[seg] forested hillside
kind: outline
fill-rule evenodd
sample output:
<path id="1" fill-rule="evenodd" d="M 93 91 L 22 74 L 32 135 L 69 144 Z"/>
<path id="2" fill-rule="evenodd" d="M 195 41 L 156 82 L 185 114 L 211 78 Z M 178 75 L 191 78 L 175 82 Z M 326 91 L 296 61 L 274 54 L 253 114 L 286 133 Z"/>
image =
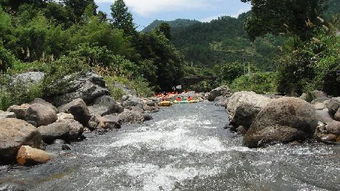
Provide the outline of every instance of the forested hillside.
<path id="1" fill-rule="evenodd" d="M 186 19 L 177 19 L 173 21 L 156 20 L 154 21 L 142 30 L 142 32 L 150 32 L 158 27 L 160 24 L 165 23 L 169 24 L 172 30 L 176 30 L 176 28 L 181 28 L 190 26 L 194 24 L 200 23 L 199 21 Z"/>

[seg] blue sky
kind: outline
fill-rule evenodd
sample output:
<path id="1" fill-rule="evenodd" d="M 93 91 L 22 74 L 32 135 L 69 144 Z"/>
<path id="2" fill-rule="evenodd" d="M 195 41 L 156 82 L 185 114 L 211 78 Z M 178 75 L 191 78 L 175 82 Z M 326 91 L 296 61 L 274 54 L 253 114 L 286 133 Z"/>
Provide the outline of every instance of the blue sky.
<path id="1" fill-rule="evenodd" d="M 248 4 L 243 3 L 239 0 L 125 0 L 125 2 L 129 8 L 130 11 L 133 15 L 135 24 L 138 26 L 138 29 L 142 29 L 156 19 L 161 20 L 174 20 L 178 18 L 189 19 L 193 19 L 201 21 L 207 22 L 220 16 L 233 16 L 235 17 L 244 12 L 250 10 L 251 6 Z M 95 0 L 100 10 L 110 14 L 110 5 L 116 0 Z"/>

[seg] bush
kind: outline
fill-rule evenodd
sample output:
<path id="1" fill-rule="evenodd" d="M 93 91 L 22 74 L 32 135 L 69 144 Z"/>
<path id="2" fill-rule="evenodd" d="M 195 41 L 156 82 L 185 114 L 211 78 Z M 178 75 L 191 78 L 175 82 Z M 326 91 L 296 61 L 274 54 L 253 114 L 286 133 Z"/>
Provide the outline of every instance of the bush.
<path id="1" fill-rule="evenodd" d="M 276 93 L 277 91 L 277 73 L 271 72 L 260 72 L 248 75 L 244 75 L 236 79 L 235 79 L 231 85 L 231 89 L 234 91 L 253 91 L 257 93 L 263 94 L 272 93 Z"/>

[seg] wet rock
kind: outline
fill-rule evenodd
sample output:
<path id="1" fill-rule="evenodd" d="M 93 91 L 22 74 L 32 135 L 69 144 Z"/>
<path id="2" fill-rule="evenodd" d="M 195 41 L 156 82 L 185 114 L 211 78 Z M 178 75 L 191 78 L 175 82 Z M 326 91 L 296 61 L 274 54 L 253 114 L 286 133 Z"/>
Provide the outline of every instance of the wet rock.
<path id="1" fill-rule="evenodd" d="M 256 116 L 261 110 L 263 108 L 271 101 L 271 99 L 265 96 L 257 94 L 254 92 L 248 92 L 242 91 L 244 92 L 237 92 L 232 95 L 227 101 L 227 108 L 231 122 L 231 125 L 235 127 L 236 128 L 240 125 L 244 126 L 247 130 L 249 128 Z"/>
<path id="2" fill-rule="evenodd" d="M 57 113 L 55 109 L 55 108 L 44 105 L 39 103 L 35 103 L 30 105 L 27 111 L 27 115 L 25 120 L 37 127 L 39 126 L 51 124 L 57 120 Z"/>
<path id="3" fill-rule="evenodd" d="M 62 150 L 71 150 L 71 147 L 69 145 L 65 144 L 63 145 L 62 146 Z"/>
<path id="4" fill-rule="evenodd" d="M 11 118 L 9 119 L 0 119 L 0 163 L 10 163 L 15 161 L 16 156 L 17 152 L 22 145 L 29 145 L 36 148 L 41 148 L 41 135 L 35 127 L 28 123 L 22 120 L 18 119 Z"/>
<path id="5" fill-rule="evenodd" d="M 326 129 L 328 133 L 334 134 L 336 135 L 340 135 L 340 123 L 339 121 L 335 121 L 335 120 L 331 122 L 330 122 L 326 125 Z"/>
<path id="6" fill-rule="evenodd" d="M 50 154 L 42 150 L 30 147 L 31 146 L 21 146 L 17 154 L 17 162 L 21 165 L 31 165 L 47 163 L 51 158 Z"/>
<path id="7" fill-rule="evenodd" d="M 153 119 L 153 117 L 149 114 L 144 114 L 144 121 L 148 121 Z"/>
<path id="8" fill-rule="evenodd" d="M 7 110 L 8 112 L 12 112 L 15 113 L 16 118 L 20 119 L 25 120 L 28 114 L 28 110 L 30 106 L 29 104 L 21 104 L 23 105 L 18 106 L 20 105 L 14 105 L 8 108 Z"/>
<path id="9" fill-rule="evenodd" d="M 135 110 L 124 110 L 124 112 L 118 115 L 119 121 L 121 121 L 123 123 L 139 123 L 144 121 L 144 116 L 142 112 Z"/>
<path id="10" fill-rule="evenodd" d="M 60 106 L 68 103 L 74 100 L 79 98 L 83 100 L 88 104 L 92 103 L 95 99 L 104 95 L 109 95 L 109 91 L 106 87 L 103 77 L 91 72 L 81 73 L 74 75 L 67 76 L 54 84 L 55 87 L 58 88 L 62 87 L 62 91 L 57 95 L 52 95 L 51 100 L 56 106 Z"/>
<path id="11" fill-rule="evenodd" d="M 58 108 L 60 112 L 69 113 L 73 115 L 75 119 L 76 120 L 82 124 L 82 125 L 87 126 L 89 121 L 91 117 L 89 110 L 85 102 L 81 99 L 76 99 L 69 103 L 62 106 Z"/>
<path id="12" fill-rule="evenodd" d="M 285 98 L 276 99 L 270 102 L 267 106 L 262 109 L 255 119 L 250 128 L 247 132 L 244 138 L 244 144 L 249 147 L 260 147 L 265 145 L 279 142 L 280 143 L 288 143 L 294 141 L 301 141 L 313 136 L 315 129 L 317 126 L 317 122 L 315 110 L 312 105 L 300 99 L 296 98 L 285 97 Z"/>
<path id="13" fill-rule="evenodd" d="M 95 100 L 92 106 L 89 106 L 89 110 L 92 115 L 101 115 L 99 116 L 109 115 L 115 113 L 120 113 L 124 111 L 124 108 L 111 97 L 106 95 L 101 97 L 100 97 Z"/>
<path id="14" fill-rule="evenodd" d="M 53 141 L 57 139 L 61 139 L 69 142 L 73 141 L 77 141 L 81 136 L 83 132 L 83 126 L 78 122 L 72 119 L 63 119 L 65 120 L 60 120 L 52 124 L 46 126 L 42 126 L 38 127 L 38 130 L 42 136 L 42 139 L 47 143 L 53 143 Z"/>
<path id="15" fill-rule="evenodd" d="M 0 110 L 0 119 L 11 118 L 15 118 L 16 116 L 14 112 L 7 112 Z"/>
<path id="16" fill-rule="evenodd" d="M 325 135 L 321 137 L 321 141 L 326 142 L 331 142 L 336 141 L 337 136 L 333 134 L 328 134 L 326 135 Z"/>
<path id="17" fill-rule="evenodd" d="M 121 128 L 121 122 L 118 116 L 112 115 L 108 115 L 106 116 L 92 116 L 90 122 L 89 122 L 91 130 L 100 129 L 117 129 Z"/>
<path id="18" fill-rule="evenodd" d="M 231 91 L 229 87 L 225 85 L 226 86 L 222 86 L 212 90 L 208 95 L 208 100 L 210 101 L 214 101 L 217 97 L 221 96 L 228 97 L 231 95 Z"/>

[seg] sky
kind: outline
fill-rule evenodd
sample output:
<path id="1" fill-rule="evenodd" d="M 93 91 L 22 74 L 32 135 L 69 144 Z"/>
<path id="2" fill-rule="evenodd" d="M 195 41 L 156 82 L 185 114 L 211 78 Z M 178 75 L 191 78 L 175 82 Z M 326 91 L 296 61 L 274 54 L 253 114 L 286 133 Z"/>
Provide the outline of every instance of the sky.
<path id="1" fill-rule="evenodd" d="M 137 25 L 139 30 L 143 29 L 153 21 L 157 19 L 169 21 L 174 20 L 179 18 L 183 19 L 187 19 L 198 20 L 204 22 L 208 22 L 221 16 L 231 16 L 236 17 L 240 14 L 249 10 L 250 10 L 251 6 L 249 4 L 243 3 L 239 0 L 124 0 L 130 11 L 133 15 L 134 19 L 134 23 Z M 116 0 L 95 0 L 100 10 L 110 15 L 110 6 Z"/>

